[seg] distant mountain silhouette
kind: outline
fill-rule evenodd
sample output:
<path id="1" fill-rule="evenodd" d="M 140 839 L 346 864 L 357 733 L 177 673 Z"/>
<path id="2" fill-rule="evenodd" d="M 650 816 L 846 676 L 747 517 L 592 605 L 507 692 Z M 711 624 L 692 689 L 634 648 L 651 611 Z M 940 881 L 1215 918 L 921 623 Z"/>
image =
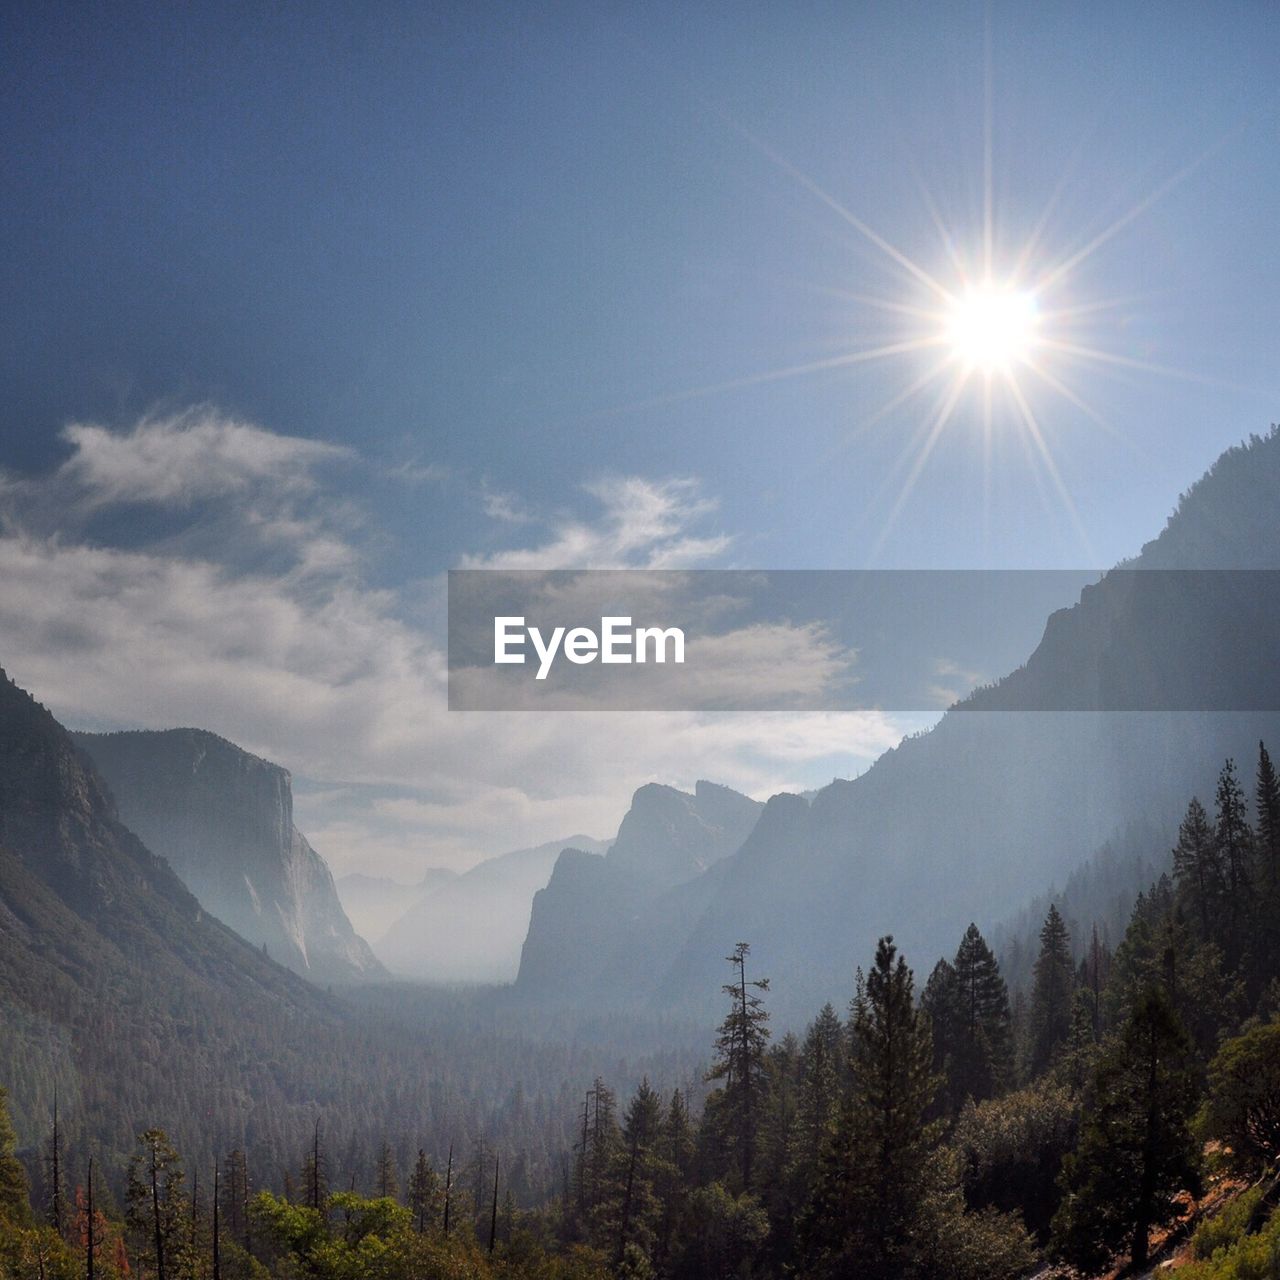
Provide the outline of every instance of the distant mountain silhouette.
<path id="1" fill-rule="evenodd" d="M 653 783 L 637 789 L 616 840 L 603 857 L 572 847 L 561 853 L 548 886 L 535 896 L 528 935 L 523 948 L 517 985 L 520 990 L 562 999 L 589 993 L 604 983 L 615 993 L 636 987 L 631 965 L 641 958 L 629 951 L 614 954 L 619 939 L 634 939 L 636 924 L 647 910 L 667 901 L 676 888 L 693 882 L 735 851 L 755 825 L 763 805 L 724 786 L 699 780 L 693 794 Z M 679 915 L 674 909 L 663 913 L 667 928 Z"/>
<path id="2" fill-rule="evenodd" d="M 582 834 L 490 858 L 419 896 L 374 945 L 379 958 L 397 974 L 430 982 L 507 983 L 516 977 L 522 943 L 528 930 L 534 894 L 546 884 L 561 850 L 571 844 L 590 851 L 603 850 L 607 843 Z"/>
<path id="3" fill-rule="evenodd" d="M 288 771 L 245 751 L 215 734 L 197 728 L 100 734 L 74 733 L 73 740 L 88 754 L 110 788 L 123 820 L 153 850 L 166 858 L 204 907 L 253 944 L 267 947 L 271 956 L 317 983 L 342 982 L 387 976 L 367 944 L 354 930 L 341 905 L 328 866 L 293 824 L 291 781 Z"/>
<path id="4" fill-rule="evenodd" d="M 773 1005 L 803 1012 L 828 999 L 847 1000 L 856 964 L 865 963 L 879 934 L 891 931 L 919 970 L 954 949 L 968 921 L 1008 917 L 1136 820 L 1170 836 L 1190 794 L 1208 795 L 1222 758 L 1254 759 L 1258 739 L 1280 740 L 1280 712 L 1030 711 L 1013 708 L 1132 705 L 1193 706 L 1200 690 L 1218 707 L 1280 706 L 1280 701 L 1254 701 L 1276 674 L 1275 658 L 1252 632 L 1239 576 L 1146 575 L 1121 571 L 1086 589 L 1080 604 L 1054 615 L 1025 667 L 948 712 L 932 731 L 905 740 L 854 781 L 835 781 L 807 802 L 796 796 L 775 796 L 739 849 L 677 889 L 656 896 L 615 882 L 608 928 L 582 921 L 596 952 L 587 965 L 552 933 L 573 928 L 573 913 L 547 910 L 560 873 L 536 905 L 519 986 L 527 998 L 635 1002 L 703 1010 L 718 1004 L 728 951 L 738 939 L 752 942 L 752 968 L 773 978 Z M 1121 570 L 1157 568 L 1280 569 L 1280 436 L 1274 432 L 1227 452 L 1182 499 L 1164 531 Z M 566 864 L 561 897 L 575 896 L 580 909 L 602 897 L 600 869 L 577 857 Z"/>
<path id="5" fill-rule="evenodd" d="M 434 890 L 457 878 L 458 872 L 443 868 L 429 868 L 416 883 L 404 883 L 391 878 L 357 873 L 352 873 L 336 878 L 335 885 L 342 905 L 356 930 L 366 939 L 376 940 L 415 904 Z"/>

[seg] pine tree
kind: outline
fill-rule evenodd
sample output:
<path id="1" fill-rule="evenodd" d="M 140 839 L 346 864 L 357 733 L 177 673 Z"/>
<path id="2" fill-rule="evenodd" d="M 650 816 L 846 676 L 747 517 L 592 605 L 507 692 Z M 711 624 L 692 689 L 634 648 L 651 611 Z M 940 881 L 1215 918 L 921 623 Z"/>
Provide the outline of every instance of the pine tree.
<path id="1" fill-rule="evenodd" d="M 10 1116 L 7 1090 L 0 1085 L 0 1224 L 14 1227 L 25 1226 L 31 1219 L 28 1183 L 25 1169 L 15 1153 L 17 1139 Z"/>
<path id="2" fill-rule="evenodd" d="M 1192 918 L 1196 921 L 1200 938 L 1206 942 L 1218 938 L 1218 921 L 1225 890 L 1218 845 L 1207 814 L 1198 799 L 1193 798 L 1180 825 L 1178 842 L 1173 851 L 1174 876 L 1180 900 L 1185 903 Z"/>
<path id="3" fill-rule="evenodd" d="M 1236 777 L 1233 759 L 1227 759 L 1219 776 L 1216 792 L 1217 813 L 1215 833 L 1219 858 L 1225 880 L 1226 916 L 1222 945 L 1228 966 L 1233 969 L 1239 965 L 1245 945 L 1245 923 L 1251 905 L 1247 899 L 1251 881 L 1252 835 L 1246 814 L 1244 793 Z"/>
<path id="4" fill-rule="evenodd" d="M 1055 905 L 1051 905 L 1040 933 L 1040 951 L 1034 966 L 1034 980 L 1029 1017 L 1028 1069 L 1033 1077 L 1046 1071 L 1053 1063 L 1070 1030 L 1073 999 L 1074 974 L 1067 928 Z"/>
<path id="5" fill-rule="evenodd" d="M 247 1158 L 243 1150 L 235 1149 L 225 1158 L 225 1176 L 222 1181 L 222 1223 L 229 1239 L 233 1239 L 242 1247 L 247 1255 L 252 1255 L 252 1235 L 249 1211 L 250 1189 Z"/>
<path id="6" fill-rule="evenodd" d="M 52 1114 L 52 1128 L 46 1151 L 45 1168 L 48 1208 L 48 1221 L 60 1239 L 66 1236 L 66 1210 L 65 1177 L 62 1152 L 62 1137 L 59 1120 L 58 1094 L 55 1086 Z"/>
<path id="7" fill-rule="evenodd" d="M 1098 926 L 1096 922 L 1092 925 L 1089 947 L 1082 963 L 1080 984 L 1087 997 L 1092 1037 L 1095 1043 L 1101 1038 L 1103 1026 L 1103 1009 L 1102 998 L 1110 973 L 1112 957 L 1110 951 L 1100 937 Z"/>
<path id="8" fill-rule="evenodd" d="M 1010 1013 L 1007 989 L 994 956 L 975 924 L 970 923 L 955 957 L 954 966 L 958 1019 L 951 1085 L 952 1097 L 962 1100 L 971 1098 L 980 1101 L 990 1097 L 1007 1084 L 1011 1071 Z"/>
<path id="9" fill-rule="evenodd" d="M 827 1002 L 807 1031 L 800 1052 L 800 1087 L 797 1122 L 799 1138 L 797 1156 L 807 1180 L 816 1169 L 821 1153 L 833 1131 L 840 1098 L 840 1063 L 843 1045 L 843 1030 L 839 1018 L 831 1004 Z"/>
<path id="10" fill-rule="evenodd" d="M 303 1192 L 307 1206 L 318 1212 L 323 1211 L 327 1205 L 329 1195 L 327 1155 L 321 1139 L 320 1121 L 317 1117 L 314 1125 L 312 1142 L 308 1148 L 301 1173 Z"/>
<path id="11" fill-rule="evenodd" d="M 912 973 L 888 936 L 878 944 L 875 962 L 854 1005 L 852 1095 L 842 1109 L 833 1141 L 828 1147 L 803 1227 L 810 1273 L 823 1276 L 857 1275 L 872 1280 L 895 1280 L 911 1272 L 919 1246 L 919 1219 L 930 1183 L 930 1162 L 936 1133 L 925 1117 L 937 1087 L 928 1019 L 914 1004 Z"/>
<path id="12" fill-rule="evenodd" d="M 389 1143 L 384 1140 L 380 1148 L 377 1173 L 377 1195 L 381 1198 L 399 1199 L 399 1175 L 395 1155 Z"/>
<path id="13" fill-rule="evenodd" d="M 1065 1161 L 1062 1179 L 1066 1197 L 1054 1221 L 1054 1250 L 1060 1257 L 1085 1270 L 1100 1269 L 1117 1253 L 1127 1248 L 1134 1271 L 1146 1264 L 1151 1229 L 1168 1221 L 1177 1212 L 1174 1196 L 1183 1189 L 1197 1190 L 1198 1154 L 1189 1129 L 1195 1102 L 1189 1040 L 1164 992 L 1154 985 L 1141 994 L 1122 1028 L 1118 1041 L 1100 1059 L 1086 1104 L 1081 1137 L 1076 1153 Z"/>
<path id="14" fill-rule="evenodd" d="M 139 1149 L 130 1160 L 126 1183 L 126 1223 L 133 1240 L 134 1257 L 158 1280 L 167 1280 L 182 1274 L 187 1257 L 186 1227 L 189 1210 L 181 1159 L 163 1129 L 150 1129 L 138 1136 Z"/>
<path id="15" fill-rule="evenodd" d="M 653 1256 L 654 1232 L 659 1209 L 655 1188 L 656 1163 L 654 1149 L 660 1139 L 662 1118 L 660 1098 L 644 1078 L 624 1112 L 620 1150 L 614 1166 L 612 1205 L 606 1206 L 606 1216 L 615 1238 L 612 1242 L 614 1266 L 620 1266 L 629 1246 L 634 1245 L 647 1257 Z"/>
<path id="16" fill-rule="evenodd" d="M 424 1150 L 420 1148 L 409 1182 L 408 1190 L 410 1206 L 416 1229 L 420 1235 L 426 1232 L 428 1223 L 435 1224 L 440 1207 L 441 1193 L 440 1180 L 430 1163 Z"/>
<path id="17" fill-rule="evenodd" d="M 1259 988 L 1280 976 L 1280 782 L 1264 743 L 1260 743 L 1255 795 L 1256 831 L 1256 863 L 1260 889 L 1259 914 L 1261 924 L 1259 944 L 1260 956 Z"/>
<path id="18" fill-rule="evenodd" d="M 939 1115 L 955 1115 L 965 1100 L 954 1089 L 955 1062 L 960 1034 L 960 995 L 954 966 L 944 958 L 936 963 L 922 991 L 920 1005 L 930 1023 L 934 1071 L 942 1083 L 935 1099 L 934 1108 Z"/>
<path id="19" fill-rule="evenodd" d="M 674 1234 L 683 1217 L 694 1164 L 695 1142 L 687 1107 L 681 1090 L 675 1089 L 663 1121 L 659 1140 L 656 1176 L 656 1191 L 660 1204 L 660 1212 L 655 1243 L 654 1260 L 660 1270 L 665 1268 L 670 1255 Z"/>
<path id="20" fill-rule="evenodd" d="M 764 1056 L 769 1036 L 768 1017 L 761 994 L 769 990 L 769 978 L 746 979 L 746 962 L 750 952 L 749 943 L 739 942 L 727 960 L 736 970 L 734 981 L 724 984 L 722 990 L 730 998 L 731 1008 L 719 1028 L 716 1044 L 716 1058 L 706 1079 L 723 1081 L 720 1099 L 727 1128 L 725 1135 L 728 1150 L 743 1188 L 750 1191 L 754 1180 L 754 1163 L 766 1084 Z"/>

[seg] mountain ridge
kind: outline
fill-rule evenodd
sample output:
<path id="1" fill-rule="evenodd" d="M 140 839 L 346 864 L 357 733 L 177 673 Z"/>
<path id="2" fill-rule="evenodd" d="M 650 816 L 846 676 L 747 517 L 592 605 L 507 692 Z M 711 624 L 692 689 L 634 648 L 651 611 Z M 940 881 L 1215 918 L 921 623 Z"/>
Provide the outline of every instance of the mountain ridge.
<path id="1" fill-rule="evenodd" d="M 290 771 L 210 731 L 188 727 L 164 730 L 128 730 L 105 734 L 72 733 L 73 741 L 89 755 L 114 796 L 123 820 L 149 847 L 165 855 L 178 874 L 206 908 L 241 935 L 313 982 L 347 982 L 387 976 L 366 942 L 356 934 L 341 905 L 328 866 L 294 824 Z"/>

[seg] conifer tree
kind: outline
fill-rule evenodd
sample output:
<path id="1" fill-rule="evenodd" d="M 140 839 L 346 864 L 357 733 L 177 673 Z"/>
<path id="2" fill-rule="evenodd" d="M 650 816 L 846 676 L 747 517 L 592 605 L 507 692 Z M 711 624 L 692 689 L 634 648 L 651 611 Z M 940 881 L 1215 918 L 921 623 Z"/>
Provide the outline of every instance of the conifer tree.
<path id="1" fill-rule="evenodd" d="M 0 1085 L 0 1222 L 13 1227 L 24 1226 L 30 1221 L 31 1214 L 28 1185 L 25 1169 L 15 1153 L 17 1139 L 10 1116 L 7 1090 Z"/>
<path id="2" fill-rule="evenodd" d="M 683 1218 L 694 1163 L 695 1141 L 687 1107 L 681 1090 L 675 1089 L 664 1117 L 659 1142 L 656 1175 L 656 1192 L 660 1205 L 653 1260 L 660 1269 L 664 1269 L 669 1259 L 674 1235 Z"/>
<path id="3" fill-rule="evenodd" d="M 64 1238 L 66 1233 L 66 1210 L 65 1177 L 62 1152 L 62 1137 L 59 1120 L 58 1094 L 55 1086 L 52 1114 L 52 1127 L 46 1151 L 45 1170 L 47 1189 L 48 1221 L 60 1238 Z"/>
<path id="4" fill-rule="evenodd" d="M 1007 1083 L 1011 1070 L 1010 1013 L 1007 989 L 994 956 L 975 924 L 971 922 L 960 944 L 954 962 L 958 1017 L 952 1068 L 951 1093 L 956 1099 L 981 1101 L 992 1096 Z"/>
<path id="5" fill-rule="evenodd" d="M 615 1238 L 611 1241 L 615 1267 L 620 1266 L 629 1246 L 635 1245 L 646 1257 L 653 1255 L 654 1233 L 659 1206 L 655 1190 L 656 1161 L 655 1148 L 660 1138 L 662 1119 L 660 1098 L 645 1078 L 624 1111 L 620 1148 L 615 1163 L 611 1204 L 606 1207 L 607 1217 L 613 1220 L 606 1225 Z"/>
<path id="6" fill-rule="evenodd" d="M 954 1115 L 963 1103 L 963 1096 L 958 1096 L 953 1088 L 954 1066 L 960 1029 L 960 998 L 955 967 L 943 957 L 935 965 L 922 991 L 920 1005 L 929 1020 L 933 1050 L 933 1068 L 941 1083 L 934 1105 L 938 1114 Z"/>
<path id="7" fill-rule="evenodd" d="M 1112 955 L 1100 936 L 1098 926 L 1095 920 L 1092 926 L 1089 945 L 1081 966 L 1081 986 L 1087 998 L 1092 1036 L 1095 1043 L 1101 1038 L 1103 1026 L 1103 1015 L 1102 996 L 1110 974 Z"/>
<path id="8" fill-rule="evenodd" d="M 1040 950 L 1034 968 L 1034 979 L 1029 1016 L 1028 1068 L 1032 1077 L 1041 1074 L 1052 1065 L 1070 1030 L 1072 1012 L 1074 977 L 1069 934 L 1056 905 L 1051 905 L 1040 933 Z"/>
<path id="9" fill-rule="evenodd" d="M 1120 1251 L 1127 1251 L 1134 1271 L 1147 1263 L 1150 1229 L 1169 1220 L 1176 1212 L 1174 1196 L 1183 1189 L 1196 1190 L 1198 1153 L 1189 1126 L 1195 1102 L 1188 1038 L 1163 990 L 1153 985 L 1139 996 L 1116 1041 L 1099 1062 L 1086 1104 L 1081 1138 L 1076 1153 L 1065 1161 L 1062 1180 L 1066 1196 L 1054 1220 L 1054 1250 L 1063 1259 L 1083 1269 L 1099 1269 Z"/>
<path id="10" fill-rule="evenodd" d="M 799 1064 L 800 1084 L 797 1123 L 798 1135 L 797 1156 L 808 1178 L 816 1170 L 819 1158 L 833 1130 L 840 1099 L 840 1063 L 844 1037 L 840 1020 L 831 1004 L 827 1003 L 807 1030 L 800 1052 Z"/>
<path id="11" fill-rule="evenodd" d="M 380 1198 L 397 1199 L 399 1194 L 399 1175 L 395 1155 L 389 1143 L 384 1140 L 380 1147 L 377 1172 L 376 1193 Z"/>
<path id="12" fill-rule="evenodd" d="M 139 1149 L 130 1160 L 126 1182 L 126 1222 L 133 1241 L 133 1255 L 157 1280 L 168 1280 L 183 1274 L 187 1258 L 187 1222 L 189 1210 L 181 1159 L 163 1129 L 150 1129 L 139 1135 Z"/>
<path id="13" fill-rule="evenodd" d="M 1251 905 L 1247 899 L 1251 881 L 1252 833 L 1247 818 L 1244 794 L 1235 773 L 1234 760 L 1227 759 L 1219 776 L 1216 792 L 1217 813 L 1215 833 L 1220 863 L 1225 881 L 1226 907 L 1222 946 L 1229 967 L 1234 969 L 1239 965 L 1245 945 L 1245 924 Z"/>
<path id="14" fill-rule="evenodd" d="M 708 1080 L 722 1080 L 721 1094 L 728 1151 L 735 1164 L 742 1188 L 751 1189 L 755 1177 L 754 1163 L 766 1084 L 764 1057 L 769 1036 L 768 1015 L 761 995 L 769 989 L 769 978 L 747 980 L 746 971 L 750 948 L 749 943 L 739 942 L 726 960 L 735 968 L 735 978 L 721 988 L 731 1001 L 730 1010 L 720 1026 L 716 1043 L 716 1058 L 707 1076 Z"/>
<path id="15" fill-rule="evenodd" d="M 417 1232 L 424 1235 L 427 1230 L 428 1223 L 434 1224 L 440 1208 L 441 1191 L 439 1178 L 430 1163 L 424 1150 L 420 1147 L 408 1186 L 409 1202 Z"/>
<path id="16" fill-rule="evenodd" d="M 1206 942 L 1218 938 L 1217 925 L 1225 887 L 1219 856 L 1219 848 L 1207 814 L 1198 799 L 1193 798 L 1180 825 L 1178 842 L 1173 851 L 1173 869 L 1179 897 L 1187 906 L 1190 916 L 1196 921 L 1200 938 Z"/>
<path id="17" fill-rule="evenodd" d="M 327 1204 L 329 1194 L 327 1153 L 321 1139 L 320 1120 L 317 1118 L 314 1124 L 312 1140 L 305 1157 L 302 1172 L 302 1187 L 306 1205 L 319 1212 L 324 1210 Z"/>
<path id="18" fill-rule="evenodd" d="M 229 1239 L 234 1239 L 244 1250 L 247 1255 L 252 1255 L 252 1235 L 249 1211 L 250 1189 L 247 1158 L 243 1150 L 237 1148 L 227 1155 L 225 1161 L 225 1175 L 221 1182 L 222 1200 L 222 1223 Z"/>
<path id="19" fill-rule="evenodd" d="M 1280 781 L 1264 743 L 1260 743 L 1255 795 L 1256 837 L 1256 862 L 1260 894 L 1258 912 L 1262 927 L 1260 931 L 1260 986 L 1280 976 Z"/>
<path id="20" fill-rule="evenodd" d="M 888 936 L 878 944 L 875 962 L 854 1005 L 852 1095 L 842 1110 L 834 1139 L 827 1150 L 803 1227 L 810 1274 L 825 1276 L 857 1275 L 872 1280 L 895 1280 L 912 1272 L 920 1245 L 919 1221 L 930 1183 L 930 1160 L 936 1133 L 925 1117 L 937 1087 L 928 1019 L 914 1004 L 912 973 Z"/>

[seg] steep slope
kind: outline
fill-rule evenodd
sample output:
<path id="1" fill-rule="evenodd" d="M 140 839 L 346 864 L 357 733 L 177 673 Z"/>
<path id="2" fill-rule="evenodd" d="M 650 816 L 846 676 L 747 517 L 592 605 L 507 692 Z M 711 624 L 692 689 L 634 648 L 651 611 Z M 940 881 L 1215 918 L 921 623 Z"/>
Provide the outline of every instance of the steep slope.
<path id="1" fill-rule="evenodd" d="M 561 849 L 571 845 L 591 853 L 605 849 L 607 843 L 580 834 L 532 848 L 513 851 L 484 861 L 425 895 L 393 924 L 375 946 L 379 958 L 395 973 L 432 982 L 503 983 L 515 979 L 534 896 L 547 882 Z"/>
<path id="2" fill-rule="evenodd" d="M 287 770 L 252 755 L 212 733 L 195 729 L 72 735 L 109 785 L 124 822 L 153 850 L 165 857 L 205 908 L 247 939 L 302 975 L 323 984 L 386 976 L 367 944 L 356 933 L 343 910 L 328 867 L 293 824 L 291 780 Z"/>
<path id="3" fill-rule="evenodd" d="M 632 996 L 708 1011 L 717 1005 L 728 949 L 740 938 L 752 942 L 754 970 L 773 977 L 773 1007 L 802 1013 L 826 999 L 847 1000 L 855 966 L 866 963 L 879 933 L 892 932 L 919 969 L 954 948 L 968 921 L 1009 915 L 1135 821 L 1146 821 L 1169 838 L 1190 794 L 1209 795 L 1221 759 L 1253 760 L 1260 737 L 1280 742 L 1280 715 L 1273 711 L 1047 710 L 1070 707 L 1192 705 L 1187 696 L 1208 693 L 1217 707 L 1279 707 L 1276 664 L 1254 630 L 1260 616 L 1275 630 L 1275 584 L 1270 575 L 1197 578 L 1120 572 L 1085 590 L 1080 604 L 1054 615 L 1025 667 L 946 714 L 932 731 L 906 740 L 856 780 L 834 782 L 806 804 L 798 797 L 775 797 L 742 849 L 670 896 L 637 913 L 627 928 L 616 923 L 605 951 L 583 966 L 593 999 L 617 994 L 616 973 L 627 967 L 642 978 Z M 1280 568 L 1280 436 L 1274 434 L 1227 453 L 1182 499 L 1166 529 L 1128 568 Z M 545 977 L 530 994 L 555 990 Z"/>
<path id="4" fill-rule="evenodd" d="M 335 1024 L 334 1008 L 317 990 L 275 963 L 207 913 L 164 860 L 154 855 L 119 821 L 104 783 L 50 714 L 0 672 L 0 1029 L 0 1071 L 20 1104 L 29 1101 L 33 1085 L 61 1078 L 64 1097 L 73 1097 L 84 1128 L 125 1151 L 141 1114 L 139 1084 L 153 1100 L 183 1099 L 194 1109 L 194 1092 L 204 1091 L 203 1108 L 233 1107 L 232 1096 L 266 1074 L 296 1030 L 307 1026 L 312 1040 Z"/>
<path id="5" fill-rule="evenodd" d="M 409 909 L 432 892 L 458 877 L 456 872 L 445 868 L 430 868 L 417 883 L 406 884 L 387 877 L 372 876 L 360 873 L 351 873 L 337 878 L 335 886 L 343 908 L 358 933 L 366 939 L 379 939 Z"/>
<path id="6" fill-rule="evenodd" d="M 611 848 L 600 858 L 571 847 L 561 854 L 549 883 L 534 899 L 528 934 L 522 949 L 517 988 L 537 999 L 569 1000 L 603 987 L 615 996 L 633 992 L 650 980 L 652 960 L 661 963 L 668 957 L 650 955 L 644 943 L 651 936 L 667 937 L 677 922 L 689 916 L 681 905 L 697 898 L 678 889 L 700 879 L 741 845 L 758 821 L 763 805 L 724 786 L 699 780 L 692 795 L 658 783 L 639 787 Z M 639 926 L 655 910 L 660 913 L 662 929 L 657 936 Z"/>

